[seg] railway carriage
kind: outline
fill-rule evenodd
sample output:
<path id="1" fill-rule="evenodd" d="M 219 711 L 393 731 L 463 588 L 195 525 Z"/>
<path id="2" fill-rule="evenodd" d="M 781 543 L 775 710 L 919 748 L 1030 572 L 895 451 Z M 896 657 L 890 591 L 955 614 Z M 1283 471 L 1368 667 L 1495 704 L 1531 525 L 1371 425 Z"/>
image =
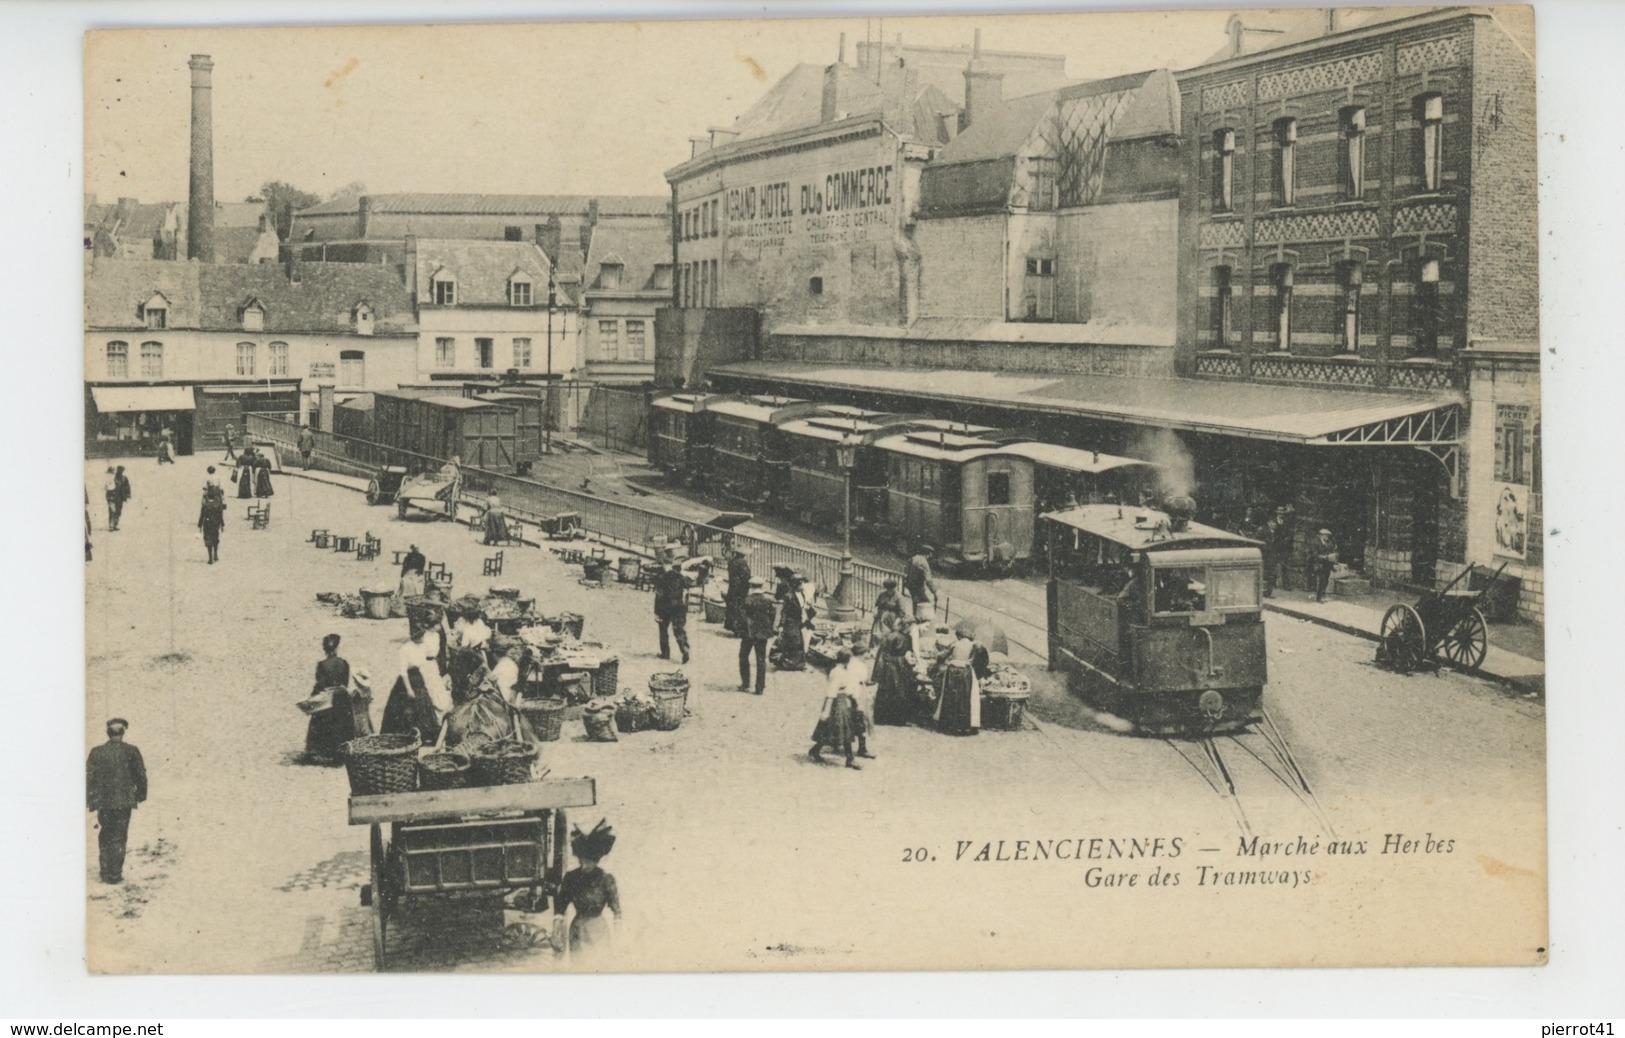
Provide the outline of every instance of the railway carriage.
<path id="1" fill-rule="evenodd" d="M 883 506 L 887 480 L 885 457 L 872 447 L 877 436 L 917 423 L 918 419 L 848 407 L 825 407 L 817 414 L 782 424 L 780 444 L 789 469 L 787 489 L 777 504 L 781 513 L 815 525 L 839 524 L 843 520 L 847 473 L 840 464 L 839 447 L 849 444 L 855 448 L 852 481 L 854 523 L 878 513 Z"/>
<path id="2" fill-rule="evenodd" d="M 710 484 L 712 491 L 755 508 L 770 507 L 789 490 L 789 463 L 781 426 L 787 422 L 820 411 L 820 405 L 805 400 L 768 396 L 750 396 L 707 402 L 706 413 L 713 416 L 713 448 L 714 468 Z"/>
<path id="3" fill-rule="evenodd" d="M 1262 690 L 1267 681 L 1264 625 L 1261 606 L 1262 558 L 1259 542 L 1189 521 L 1190 506 L 1163 512 L 1116 504 L 1090 504 L 1044 515 L 1050 570 L 1047 586 L 1050 668 L 1067 672 L 1071 684 L 1099 707 L 1148 734 L 1203 736 L 1238 731 L 1262 718 Z"/>
<path id="4" fill-rule="evenodd" d="M 916 429 L 876 439 L 874 448 L 886 461 L 886 490 L 882 520 L 884 528 L 901 537 L 933 545 L 939 561 L 949 568 L 967 566 L 1003 572 L 1031 557 L 1034 527 L 1033 462 L 983 437 L 930 429 Z"/>
<path id="5" fill-rule="evenodd" d="M 671 476 L 693 485 L 706 485 L 714 463 L 713 453 L 715 417 L 707 410 L 709 403 L 728 399 L 718 394 L 692 393 L 672 393 L 655 398 L 650 405 L 647 453 L 649 463 Z"/>

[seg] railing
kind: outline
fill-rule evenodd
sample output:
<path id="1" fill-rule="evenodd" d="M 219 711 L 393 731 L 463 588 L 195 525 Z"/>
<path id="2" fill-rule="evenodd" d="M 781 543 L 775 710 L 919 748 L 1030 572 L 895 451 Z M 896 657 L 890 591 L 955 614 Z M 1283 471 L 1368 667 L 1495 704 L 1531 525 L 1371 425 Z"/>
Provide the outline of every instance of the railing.
<path id="1" fill-rule="evenodd" d="M 463 466 L 463 501 L 480 507 L 493 491 L 502 499 L 504 513 L 535 524 L 564 512 L 578 513 L 584 529 L 600 541 L 644 552 L 661 541 L 689 545 L 701 553 L 717 553 L 722 547 L 733 546 L 750 554 L 752 572 L 765 578 L 773 567 L 784 566 L 799 570 L 824 593 L 832 594 L 839 581 L 840 559 L 829 554 L 693 522 L 649 509 L 618 503 L 525 478 Z M 366 440 L 313 429 L 315 468 L 371 479 L 383 465 L 399 465 L 414 473 L 437 471 L 445 460 Z M 303 429 L 295 423 L 264 414 L 247 415 L 247 436 L 275 444 L 285 462 L 298 457 L 298 439 Z M 862 563 L 854 563 L 853 602 L 868 613 L 886 578 L 901 579 L 898 573 Z"/>

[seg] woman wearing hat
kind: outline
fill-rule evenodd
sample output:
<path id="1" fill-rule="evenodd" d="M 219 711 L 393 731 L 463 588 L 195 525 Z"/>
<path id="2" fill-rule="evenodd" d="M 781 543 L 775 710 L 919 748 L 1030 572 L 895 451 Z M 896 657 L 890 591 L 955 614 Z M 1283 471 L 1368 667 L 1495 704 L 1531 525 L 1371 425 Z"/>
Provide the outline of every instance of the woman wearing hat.
<path id="1" fill-rule="evenodd" d="M 778 596 L 780 607 L 780 627 L 773 660 L 776 669 L 804 670 L 806 663 L 804 628 L 811 625 L 812 608 L 803 591 L 804 577 L 797 570 L 781 574 Z"/>
<path id="2" fill-rule="evenodd" d="M 876 725 L 905 725 L 910 719 L 917 683 L 911 637 L 906 632 L 907 623 L 900 614 L 882 614 L 882 631 L 876 643 L 876 655 L 871 675 L 876 686 L 873 719 Z"/>
<path id="3" fill-rule="evenodd" d="M 342 639 L 335 633 L 324 637 L 322 644 L 325 657 L 317 663 L 312 694 L 332 689 L 332 707 L 311 715 L 308 722 L 305 749 L 306 758 L 313 763 L 338 764 L 344 742 L 357 737 L 348 688 L 351 676 L 349 663 L 336 653 Z"/>
<path id="4" fill-rule="evenodd" d="M 878 643 L 886 634 L 888 617 L 895 617 L 895 622 L 901 622 L 906 614 L 901 596 L 898 590 L 899 582 L 894 578 L 887 577 L 883 582 L 883 589 L 876 598 L 874 605 L 874 618 L 870 634 L 870 643 Z"/>
<path id="5" fill-rule="evenodd" d="M 578 827 L 573 830 L 571 848 L 580 865 L 563 876 L 555 902 L 554 947 L 562 949 L 566 915 L 569 908 L 574 907 L 575 912 L 568 925 L 568 947 L 572 954 L 587 956 L 606 949 L 613 943 L 613 926 L 603 913 L 608 907 L 617 923 L 623 918 L 615 877 L 600 868 L 600 862 L 613 848 L 616 838 L 611 827 L 602 819 L 591 832 L 584 834 Z"/>
<path id="6" fill-rule="evenodd" d="M 934 717 L 940 730 L 951 734 L 976 735 L 980 726 L 980 684 L 975 670 L 976 644 L 967 632 L 961 631 L 956 639 L 943 655 L 940 676 L 940 693 Z"/>

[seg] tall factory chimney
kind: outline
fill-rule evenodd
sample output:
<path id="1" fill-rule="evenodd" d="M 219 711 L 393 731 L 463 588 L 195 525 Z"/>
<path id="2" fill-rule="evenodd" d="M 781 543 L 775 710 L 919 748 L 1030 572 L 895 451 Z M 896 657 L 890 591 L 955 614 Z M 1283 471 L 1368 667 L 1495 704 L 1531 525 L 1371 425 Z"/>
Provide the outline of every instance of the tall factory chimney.
<path id="1" fill-rule="evenodd" d="M 212 160 L 212 61 L 208 55 L 192 55 L 189 64 L 191 75 L 191 150 L 189 176 L 188 237 L 187 258 L 203 262 L 213 262 L 214 190 Z"/>

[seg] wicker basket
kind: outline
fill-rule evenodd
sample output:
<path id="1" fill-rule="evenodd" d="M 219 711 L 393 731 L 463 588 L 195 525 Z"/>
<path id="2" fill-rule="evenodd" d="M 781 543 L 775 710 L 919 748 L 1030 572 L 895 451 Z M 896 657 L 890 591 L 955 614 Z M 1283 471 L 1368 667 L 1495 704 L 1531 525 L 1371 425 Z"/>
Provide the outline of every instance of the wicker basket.
<path id="1" fill-rule="evenodd" d="M 444 604 L 438 599 L 425 596 L 414 596 L 406 599 L 404 603 L 407 616 L 412 625 L 422 628 L 432 627 L 439 624 L 444 614 Z"/>
<path id="2" fill-rule="evenodd" d="M 648 682 L 649 692 L 653 695 L 663 691 L 678 691 L 686 697 L 690 684 L 688 678 L 680 671 L 654 673 L 650 677 Z"/>
<path id="3" fill-rule="evenodd" d="M 504 740 L 487 744 L 481 747 L 472 758 L 473 780 L 475 784 L 489 786 L 525 783 L 530 781 L 533 765 L 538 755 L 535 747 L 527 743 L 510 740 Z"/>
<path id="4" fill-rule="evenodd" d="M 616 727 L 622 733 L 635 733 L 649 728 L 652 723 L 651 711 L 648 704 L 635 701 L 621 701 L 616 705 L 615 714 Z"/>
<path id="5" fill-rule="evenodd" d="M 987 729 L 1013 731 L 1022 729 L 1026 705 L 1029 697 L 1027 693 L 984 693 L 982 697 L 982 727 Z"/>
<path id="6" fill-rule="evenodd" d="M 584 628 L 584 617 L 580 614 L 565 612 L 558 617 L 561 633 L 566 633 L 577 640 L 581 639 Z"/>
<path id="7" fill-rule="evenodd" d="M 609 704 L 591 706 L 583 711 L 582 718 L 587 737 L 591 742 L 617 742 L 616 730 L 615 709 Z"/>
<path id="8" fill-rule="evenodd" d="M 708 623 L 725 623 L 727 610 L 725 602 L 709 598 L 703 598 L 704 621 Z"/>
<path id="9" fill-rule="evenodd" d="M 652 728 L 662 731 L 672 731 L 679 728 L 684 717 L 687 694 L 686 687 L 682 689 L 663 689 L 652 692 L 655 704 L 652 720 Z"/>
<path id="10" fill-rule="evenodd" d="M 567 703 L 561 699 L 545 699 L 547 700 L 521 701 L 517 706 L 530 723 L 538 741 L 557 741 L 561 735 Z"/>
<path id="11" fill-rule="evenodd" d="M 464 754 L 452 752 L 435 752 L 422 757 L 418 762 L 419 789 L 426 791 L 464 788 L 469 785 L 472 765 L 470 758 Z"/>
<path id="12" fill-rule="evenodd" d="M 416 788 L 418 774 L 416 754 L 420 741 L 416 735 L 366 735 L 345 743 L 343 756 L 353 796 L 408 792 Z"/>
<path id="13" fill-rule="evenodd" d="M 598 669 L 592 673 L 591 679 L 593 694 L 597 697 L 612 697 L 618 692 L 618 680 L 619 662 L 618 657 L 611 656 L 602 658 Z"/>

